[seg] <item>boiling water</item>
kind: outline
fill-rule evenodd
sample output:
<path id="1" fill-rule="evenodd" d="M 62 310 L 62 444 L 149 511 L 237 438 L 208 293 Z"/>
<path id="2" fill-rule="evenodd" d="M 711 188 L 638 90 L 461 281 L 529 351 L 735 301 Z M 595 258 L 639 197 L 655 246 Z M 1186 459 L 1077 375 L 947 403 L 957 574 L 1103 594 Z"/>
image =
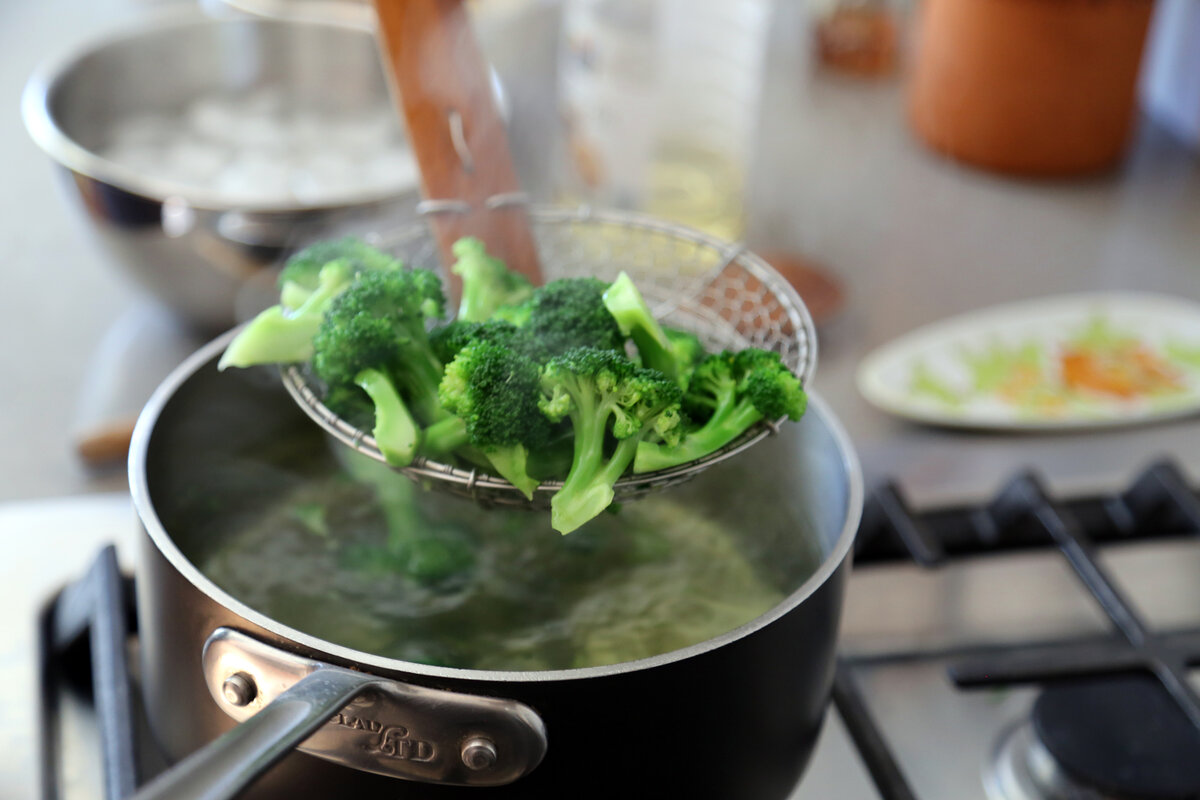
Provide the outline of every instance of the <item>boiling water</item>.
<path id="1" fill-rule="evenodd" d="M 453 667 L 508 670 L 557 669 L 608 664 L 651 656 L 707 640 L 755 618 L 778 603 L 812 572 L 820 559 L 781 477 L 787 468 L 765 469 L 750 482 L 743 461 L 714 469 L 685 485 L 624 506 L 564 537 L 550 528 L 548 512 L 484 509 L 467 500 L 421 489 L 404 477 L 327 440 L 293 409 L 286 422 L 263 423 L 244 414 L 219 419 L 201 400 L 175 434 L 161 442 L 167 465 L 154 471 L 163 521 L 189 558 L 217 585 L 254 609 L 289 626 L 337 644 L 388 657 Z"/>

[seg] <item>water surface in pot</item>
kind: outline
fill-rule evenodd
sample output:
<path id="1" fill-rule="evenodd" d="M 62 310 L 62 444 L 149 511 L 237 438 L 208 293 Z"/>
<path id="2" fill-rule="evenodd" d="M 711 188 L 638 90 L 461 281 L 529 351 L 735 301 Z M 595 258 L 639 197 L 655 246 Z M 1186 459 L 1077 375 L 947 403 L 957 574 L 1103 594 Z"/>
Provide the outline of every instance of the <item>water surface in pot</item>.
<path id="1" fill-rule="evenodd" d="M 766 612 L 803 583 L 820 562 L 822 548 L 813 534 L 812 510 L 793 484 L 798 473 L 786 433 L 682 486 L 624 506 L 565 537 L 552 530 L 545 512 L 486 509 L 458 498 L 423 490 L 406 479 L 331 442 L 290 403 L 271 370 L 211 374 L 166 409 L 151 449 L 150 484 L 161 520 L 183 552 L 214 583 L 254 609 L 292 627 L 337 644 L 391 658 L 455 667 L 502 670 L 549 670 L 617 663 L 667 652 L 717 636 Z"/>

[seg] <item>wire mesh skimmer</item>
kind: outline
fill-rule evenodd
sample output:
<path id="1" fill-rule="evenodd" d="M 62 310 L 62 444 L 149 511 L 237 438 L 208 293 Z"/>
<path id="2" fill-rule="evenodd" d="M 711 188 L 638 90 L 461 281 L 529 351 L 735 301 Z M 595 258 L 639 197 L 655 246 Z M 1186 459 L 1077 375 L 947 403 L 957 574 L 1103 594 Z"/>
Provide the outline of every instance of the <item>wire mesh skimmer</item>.
<path id="1" fill-rule="evenodd" d="M 792 286 L 758 257 L 743 248 L 678 225 L 631 213 L 532 207 L 530 220 L 546 279 L 593 276 L 610 282 L 624 269 L 642 292 L 656 317 L 665 324 L 695 333 L 710 351 L 756 347 L 776 352 L 806 387 L 816 362 L 816 341 L 812 318 Z M 490 504 L 546 508 L 562 481 L 543 481 L 530 501 L 506 480 L 474 469 L 419 458 L 399 471 L 421 483 Z M 684 481 L 754 445 L 779 427 L 783 419 L 762 422 L 723 448 L 702 459 L 668 469 L 622 477 L 614 486 L 615 502 L 628 501 Z M 304 368 L 293 366 L 283 369 L 284 385 L 308 415 L 337 440 L 376 460 L 387 463 L 372 436 L 334 414 L 320 401 L 320 390 Z M 375 244 L 405 260 L 406 265 L 441 271 L 435 242 L 427 225 L 421 224 L 376 238 Z"/>

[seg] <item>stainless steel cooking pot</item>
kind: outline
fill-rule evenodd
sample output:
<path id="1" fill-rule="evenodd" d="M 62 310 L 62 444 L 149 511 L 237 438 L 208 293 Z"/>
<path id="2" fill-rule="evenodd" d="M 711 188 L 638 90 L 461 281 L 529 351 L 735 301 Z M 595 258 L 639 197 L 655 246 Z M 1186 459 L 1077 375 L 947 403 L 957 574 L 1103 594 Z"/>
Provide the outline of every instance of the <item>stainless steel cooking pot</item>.
<path id="1" fill-rule="evenodd" d="M 375 39 L 362 24 L 209 15 L 187 3 L 142 16 L 137 24 L 81 43 L 64 56 L 41 65 L 23 90 L 22 115 L 32 138 L 63 169 L 69 200 L 77 204 L 98 245 L 119 269 L 202 331 L 220 332 L 274 301 L 274 270 L 285 257 L 316 238 L 356 231 L 371 231 L 410 217 L 419 198 L 415 178 L 384 187 L 364 185 L 331 192 L 304 202 L 289 196 L 247 201 L 202 181 L 183 182 L 108 156 L 114 132 L 127 122 L 168 117 L 207 97 L 229 102 L 258 90 L 277 94 L 294 110 L 308 110 L 336 118 L 388 111 L 392 106 Z M 496 75 L 492 75 L 496 101 L 505 116 L 510 108 Z M 182 123 L 162 135 L 181 136 Z M 251 142 L 237 149 L 250 152 Z"/>
<path id="2" fill-rule="evenodd" d="M 769 524 L 746 519 L 744 534 L 764 546 L 766 574 L 782 571 L 770 553 L 794 550 L 787 543 L 808 542 L 820 554 L 775 608 L 735 630 L 681 650 L 610 666 L 527 672 L 445 668 L 385 658 L 331 643 L 275 621 L 225 592 L 199 571 L 195 555 L 215 533 L 197 531 L 191 522 L 222 487 L 243 491 L 246 476 L 233 467 L 223 476 L 220 458 L 197 467 L 197 452 L 244 454 L 304 430 L 323 442 L 268 370 L 216 372 L 215 365 L 229 335 L 201 349 L 172 375 L 149 402 L 136 428 L 130 462 L 131 493 L 144 530 L 138 576 L 143 698 L 152 733 L 172 762 L 192 756 L 146 789 L 144 797 L 228 797 L 259 776 L 248 797 L 379 797 L 610 798 L 617 796 L 703 798 L 784 798 L 794 789 L 819 732 L 830 691 L 840 610 L 862 498 L 860 472 L 850 444 L 830 410 L 814 395 L 803 421 L 674 491 L 692 491 L 697 503 L 733 488 L 752 506 L 777 509 Z"/>

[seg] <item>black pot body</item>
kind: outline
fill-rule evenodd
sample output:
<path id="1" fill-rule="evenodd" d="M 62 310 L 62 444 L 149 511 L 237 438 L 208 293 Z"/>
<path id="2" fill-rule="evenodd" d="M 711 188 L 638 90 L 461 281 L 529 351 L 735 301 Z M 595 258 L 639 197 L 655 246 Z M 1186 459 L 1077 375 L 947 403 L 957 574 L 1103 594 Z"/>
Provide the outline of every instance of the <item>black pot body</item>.
<path id="1" fill-rule="evenodd" d="M 599 668 L 534 674 L 433 670 L 405 662 L 363 657 L 305 636 L 254 613 L 220 591 L 187 562 L 154 512 L 154 474 L 169 445 L 169 429 L 188 417 L 188 395 L 197 384 L 230 379 L 212 366 L 224 343 L 220 339 L 188 361 L 149 404 L 135 436 L 130 468 L 136 504 L 144 529 L 137 584 L 144 701 L 153 734 L 171 761 L 183 757 L 236 725 L 211 698 L 203 676 L 201 654 L 205 642 L 216 628 L 229 627 L 289 651 L 332 664 L 354 667 L 397 681 L 521 701 L 536 711 L 545 723 L 549 745 L 544 760 L 530 773 L 508 786 L 481 788 L 435 786 L 369 774 L 298 752 L 287 756 L 250 789 L 249 797 L 352 796 L 359 798 L 611 798 L 631 793 L 638 797 L 739 798 L 749 800 L 787 797 L 797 784 L 819 733 L 830 691 L 839 618 L 861 502 L 861 484 L 852 451 L 832 416 L 817 398 L 797 430 L 779 437 L 795 449 L 796 489 L 825 506 L 813 514 L 825 561 L 811 578 L 776 609 L 732 633 L 663 658 Z"/>

